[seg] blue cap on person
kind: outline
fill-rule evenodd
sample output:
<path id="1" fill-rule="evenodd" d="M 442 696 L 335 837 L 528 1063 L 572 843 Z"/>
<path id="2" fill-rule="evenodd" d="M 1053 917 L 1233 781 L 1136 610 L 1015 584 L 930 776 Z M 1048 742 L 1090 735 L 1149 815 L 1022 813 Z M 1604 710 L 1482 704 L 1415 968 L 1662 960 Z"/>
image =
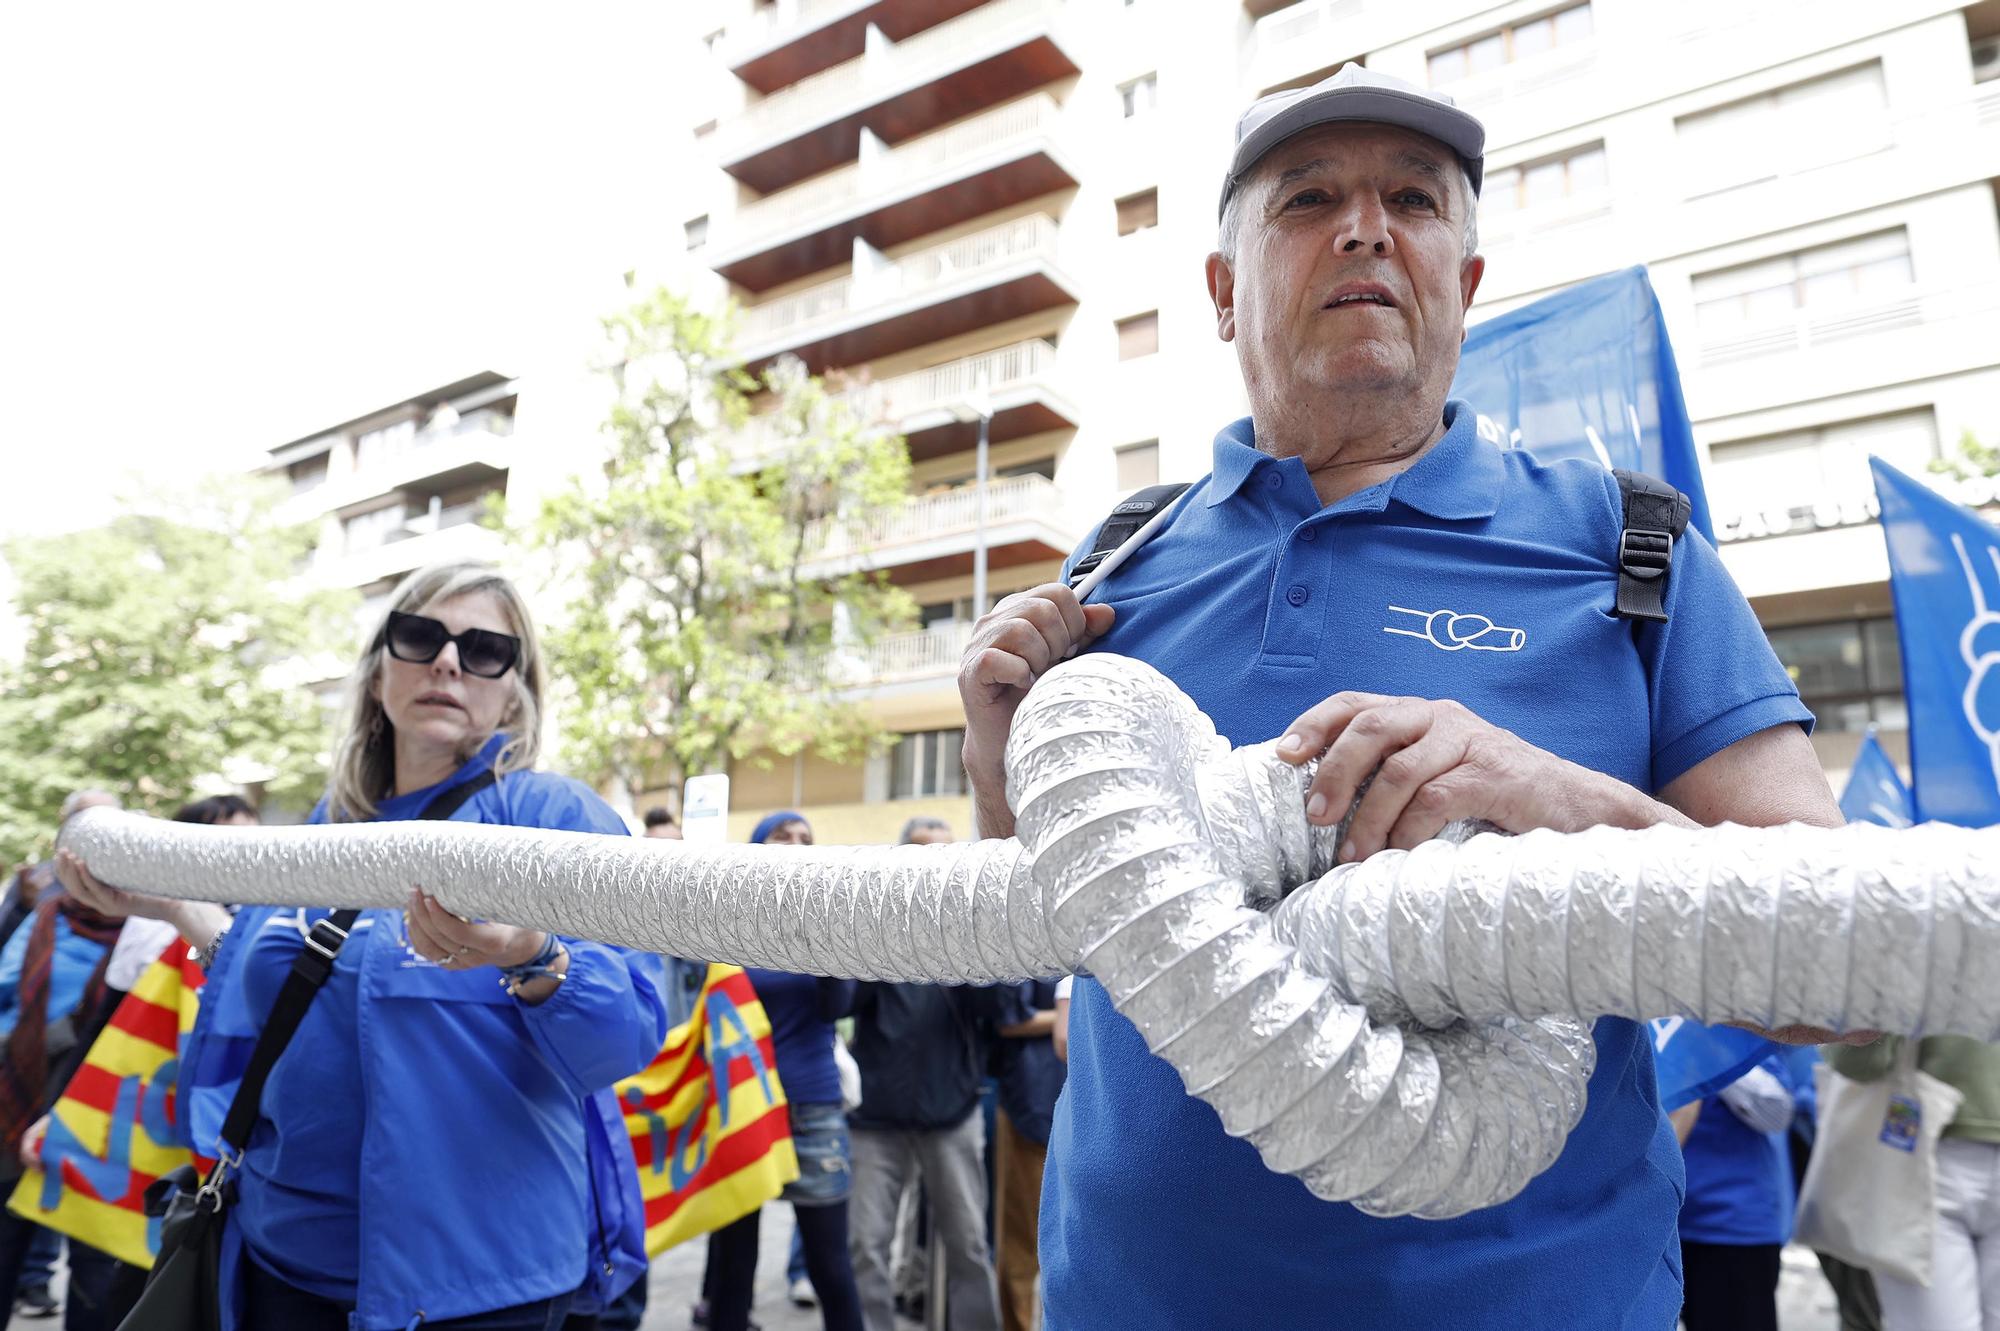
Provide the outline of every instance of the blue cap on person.
<path id="1" fill-rule="evenodd" d="M 1364 121 L 1398 126 L 1434 138 L 1452 150 L 1464 165 L 1475 197 L 1482 187 L 1485 128 L 1477 118 L 1458 107 L 1452 97 L 1350 62 L 1328 77 L 1310 86 L 1274 92 L 1257 100 L 1238 118 L 1236 144 L 1221 195 L 1219 211 L 1226 209 L 1232 193 L 1260 159 L 1285 140 L 1319 125 L 1340 121 Z"/>
<path id="2" fill-rule="evenodd" d="M 803 815 L 795 811 L 785 810 L 768 814 L 756 824 L 749 838 L 751 844 L 764 844 L 774 831 L 793 822 L 804 824 L 808 823 Z"/>

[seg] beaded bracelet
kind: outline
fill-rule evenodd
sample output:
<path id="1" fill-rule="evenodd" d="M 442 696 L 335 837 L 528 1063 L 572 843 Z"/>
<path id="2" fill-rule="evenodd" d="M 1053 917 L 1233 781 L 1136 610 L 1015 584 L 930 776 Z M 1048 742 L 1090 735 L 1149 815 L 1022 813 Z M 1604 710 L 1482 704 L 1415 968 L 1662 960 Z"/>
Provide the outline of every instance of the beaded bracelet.
<path id="1" fill-rule="evenodd" d="M 559 973 L 553 968 L 554 961 L 564 950 L 561 938 L 552 933 L 545 933 L 545 942 L 539 951 L 526 962 L 516 966 L 500 968 L 502 987 L 512 996 L 518 997 L 523 986 L 537 978 L 554 978 L 559 984 L 567 972 Z"/>

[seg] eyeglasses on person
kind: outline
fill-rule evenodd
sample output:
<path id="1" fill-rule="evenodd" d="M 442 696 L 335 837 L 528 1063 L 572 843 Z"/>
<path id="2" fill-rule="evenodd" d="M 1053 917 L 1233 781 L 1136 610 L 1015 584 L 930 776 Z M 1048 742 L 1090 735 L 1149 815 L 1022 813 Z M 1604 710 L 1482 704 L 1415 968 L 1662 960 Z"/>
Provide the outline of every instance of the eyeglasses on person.
<path id="1" fill-rule="evenodd" d="M 476 628 L 454 634 L 440 621 L 431 617 L 391 610 L 380 641 L 394 658 L 407 662 L 423 664 L 434 661 L 447 643 L 456 643 L 460 667 L 465 673 L 486 678 L 500 678 L 515 666 L 520 658 L 521 642 L 517 636 Z"/>

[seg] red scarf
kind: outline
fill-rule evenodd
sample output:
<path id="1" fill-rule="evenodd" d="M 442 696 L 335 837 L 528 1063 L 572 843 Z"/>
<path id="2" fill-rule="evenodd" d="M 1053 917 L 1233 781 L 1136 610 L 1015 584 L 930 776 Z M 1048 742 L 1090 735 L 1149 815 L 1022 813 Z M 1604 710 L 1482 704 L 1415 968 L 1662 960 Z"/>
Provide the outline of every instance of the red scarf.
<path id="1" fill-rule="evenodd" d="M 49 1070 L 46 1046 L 49 995 L 58 912 L 66 919 L 73 933 L 104 947 L 76 1011 L 90 1013 L 103 1003 L 107 990 L 105 976 L 112 948 L 124 923 L 123 917 L 105 917 L 65 894 L 41 902 L 35 910 L 17 989 L 16 1021 L 0 1061 L 0 1147 L 13 1159 L 25 1129 L 45 1110 L 44 1096 Z"/>

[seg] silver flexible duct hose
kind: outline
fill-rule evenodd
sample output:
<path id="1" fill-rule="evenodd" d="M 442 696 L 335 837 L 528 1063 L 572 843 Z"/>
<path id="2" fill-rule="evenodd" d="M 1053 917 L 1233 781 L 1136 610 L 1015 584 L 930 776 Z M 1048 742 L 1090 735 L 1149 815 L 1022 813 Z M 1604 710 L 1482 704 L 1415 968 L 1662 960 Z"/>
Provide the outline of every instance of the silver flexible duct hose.
<path id="1" fill-rule="evenodd" d="M 1835 975 L 1912 966 L 1928 940 L 1933 899 L 2000 920 L 1970 845 L 1824 834 L 1823 853 L 1801 858 L 1795 829 L 1683 833 L 1684 839 L 1608 831 L 1436 843 L 1333 868 L 1339 829 L 1312 829 L 1302 815 L 1311 772 L 1276 759 L 1270 744 L 1232 750 L 1170 681 L 1141 663 L 1100 653 L 1052 669 L 1015 719 L 1006 767 L 1021 840 L 935 847 L 697 848 L 574 833 L 435 822 L 211 830 L 100 810 L 78 814 L 63 835 L 110 882 L 203 901 L 393 908 L 419 883 L 455 912 L 663 952 L 824 975 L 975 984 L 1073 969 L 1090 970 L 1192 1091 L 1274 1168 L 1373 1213 L 1443 1217 L 1506 1200 L 1547 1167 L 1582 1114 L 1595 1050 L 1582 1017 L 1743 1012 L 1705 997 L 1710 984 L 1765 1005 L 1745 1015 L 1766 1024 L 1829 1020 L 1821 991 Z M 1972 975 L 1997 973 L 1995 929 L 1964 924 L 1956 966 L 1930 970 L 1914 1017 L 1977 1010 Z M 1596 929 L 1648 957 L 1633 974 L 1571 991 L 1570 974 L 1600 965 L 1578 934 Z M 1853 942 L 1776 947 L 1781 931 L 1757 923 L 1792 918 L 1849 926 Z M 1885 882 L 1928 886 L 1880 893 L 1881 910 L 1842 907 L 1869 872 Z M 1725 978 L 1688 967 L 1704 947 L 1743 969 Z M 1822 903 L 1816 913 L 1759 903 L 1774 882 L 1790 898 Z M 1848 870 L 1840 846 L 1877 856 L 1876 869 Z M 1842 1022 L 1879 1007 L 1842 1002 Z M 1949 878 L 1964 890 L 1941 896 L 1932 880 Z"/>

